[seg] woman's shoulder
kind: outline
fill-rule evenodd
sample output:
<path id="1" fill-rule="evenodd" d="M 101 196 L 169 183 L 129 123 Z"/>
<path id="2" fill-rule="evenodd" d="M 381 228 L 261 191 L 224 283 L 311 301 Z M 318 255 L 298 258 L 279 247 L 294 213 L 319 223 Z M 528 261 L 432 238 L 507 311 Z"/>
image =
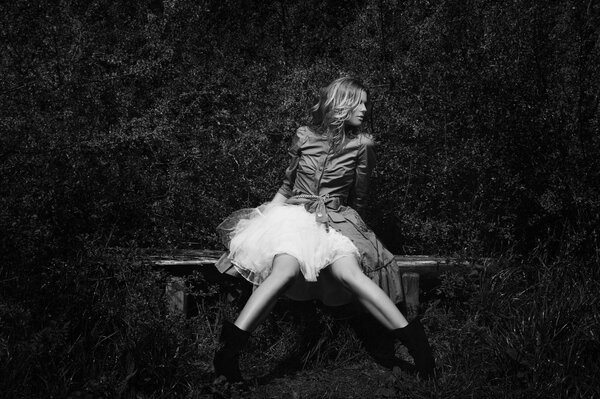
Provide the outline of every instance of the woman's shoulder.
<path id="1" fill-rule="evenodd" d="M 355 141 L 357 146 L 360 147 L 368 147 L 373 146 L 375 145 L 375 141 L 374 137 L 370 134 L 361 132 L 361 133 L 356 134 L 353 140 L 354 141 Z"/>
<path id="2" fill-rule="evenodd" d="M 317 138 L 321 137 L 321 133 L 320 135 L 315 127 L 307 126 L 301 126 L 296 130 L 296 134 L 298 137 L 305 138 Z"/>
<path id="3" fill-rule="evenodd" d="M 308 141 L 315 141 L 324 140 L 325 136 L 319 132 L 318 128 L 311 126 L 301 126 L 296 129 L 294 140 L 299 143 L 304 143 Z M 368 147 L 372 146 L 376 144 L 374 137 L 370 134 L 361 132 L 351 136 L 347 142 L 351 147 Z"/>
<path id="4" fill-rule="evenodd" d="M 300 126 L 296 131 L 295 136 L 295 140 L 300 143 L 304 143 L 308 141 L 313 141 L 318 140 L 324 138 L 318 131 L 315 127 L 307 126 Z"/>

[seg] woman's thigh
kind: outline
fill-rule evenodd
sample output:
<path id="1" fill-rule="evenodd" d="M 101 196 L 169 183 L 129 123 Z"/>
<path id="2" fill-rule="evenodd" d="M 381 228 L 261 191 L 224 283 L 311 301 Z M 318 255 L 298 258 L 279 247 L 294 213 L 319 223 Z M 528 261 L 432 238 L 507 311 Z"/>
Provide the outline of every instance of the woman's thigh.
<path id="1" fill-rule="evenodd" d="M 328 268 L 331 275 L 334 279 L 343 283 L 347 282 L 351 279 L 362 278 L 364 275 L 356 258 L 352 256 L 346 256 L 337 260 L 331 264 Z"/>

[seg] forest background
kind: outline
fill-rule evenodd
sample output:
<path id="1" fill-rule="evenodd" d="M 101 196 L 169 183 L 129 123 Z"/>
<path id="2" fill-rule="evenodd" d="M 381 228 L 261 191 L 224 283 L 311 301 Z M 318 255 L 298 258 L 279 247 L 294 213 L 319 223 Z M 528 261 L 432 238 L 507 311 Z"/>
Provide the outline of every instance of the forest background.
<path id="1" fill-rule="evenodd" d="M 214 227 L 233 210 L 256 206 L 270 199 L 279 186 L 287 160 L 285 152 L 296 127 L 310 122 L 308 110 L 319 88 L 340 75 L 358 76 L 370 89 L 374 113 L 367 129 L 379 142 L 368 223 L 394 253 L 450 256 L 470 260 L 496 258 L 489 271 L 447 274 L 425 296 L 422 313 L 444 376 L 438 382 L 416 383 L 402 375 L 385 385 L 386 393 L 441 397 L 599 397 L 600 317 L 597 313 L 599 285 L 600 161 L 600 4 L 597 0 L 529 1 L 440 0 L 436 1 L 250 1 L 217 0 L 41 1 L 16 0 L 0 4 L 1 65 L 0 92 L 0 249 L 0 390 L 10 397 L 61 397 L 93 394 L 105 397 L 208 397 L 222 391 L 210 386 L 210 359 L 220 319 L 233 315 L 240 302 L 221 295 L 231 283 L 207 281 L 200 273 L 188 278 L 202 308 L 198 316 L 187 319 L 168 314 L 162 294 L 166 276 L 145 262 L 142 248 L 222 248 Z M 329 367 L 332 352 L 339 361 L 352 338 L 332 331 L 329 316 L 321 313 L 310 319 L 330 335 L 317 342 L 321 355 L 305 357 L 304 367 Z M 256 354 L 272 347 L 276 335 L 293 337 L 297 321 L 281 317 L 266 324 L 253 346 Z M 313 397 L 336 397 L 327 387 L 314 387 Z"/>

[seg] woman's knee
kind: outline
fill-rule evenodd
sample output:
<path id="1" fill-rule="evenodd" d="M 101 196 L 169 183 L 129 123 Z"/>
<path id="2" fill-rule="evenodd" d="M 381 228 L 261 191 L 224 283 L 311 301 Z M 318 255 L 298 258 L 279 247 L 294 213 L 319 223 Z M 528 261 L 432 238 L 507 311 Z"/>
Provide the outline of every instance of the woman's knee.
<path id="1" fill-rule="evenodd" d="M 286 281 L 293 281 L 299 276 L 300 272 L 300 266 L 297 260 L 293 256 L 285 254 L 280 254 L 275 257 L 273 261 L 273 266 L 271 274 L 277 276 L 282 279 Z"/>

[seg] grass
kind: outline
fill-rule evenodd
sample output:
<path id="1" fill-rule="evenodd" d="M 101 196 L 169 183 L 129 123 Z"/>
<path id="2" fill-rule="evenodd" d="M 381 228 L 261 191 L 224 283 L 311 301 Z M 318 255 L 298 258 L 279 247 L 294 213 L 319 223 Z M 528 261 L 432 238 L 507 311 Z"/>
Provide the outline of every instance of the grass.
<path id="1" fill-rule="evenodd" d="M 444 275 L 439 283 L 423 293 L 422 321 L 428 331 L 440 372 L 436 381 L 419 381 L 399 360 L 394 368 L 388 355 L 395 351 L 371 318 L 342 309 L 333 310 L 310 303 L 279 302 L 271 317 L 256 331 L 241 360 L 245 375 L 253 381 L 249 390 L 214 382 L 211 361 L 222 320 L 234 318 L 248 292 L 237 282 L 212 280 L 199 273 L 186 279 L 196 297 L 197 314 L 191 317 L 168 314 L 163 289 L 166 277 L 140 261 L 142 255 L 135 250 L 109 254 L 102 250 L 91 250 L 80 258 L 30 269 L 30 279 L 17 288 L 3 285 L 0 309 L 0 387 L 6 398 L 49 397 L 161 398 L 260 397 L 333 398 L 337 397 L 494 398 L 600 398 L 600 356 L 599 273 L 596 264 L 573 259 L 507 258 L 484 271 L 467 270 Z M 395 347 L 398 358 L 411 362 L 404 347 Z M 35 295 L 33 289 L 43 278 L 42 291 Z"/>

